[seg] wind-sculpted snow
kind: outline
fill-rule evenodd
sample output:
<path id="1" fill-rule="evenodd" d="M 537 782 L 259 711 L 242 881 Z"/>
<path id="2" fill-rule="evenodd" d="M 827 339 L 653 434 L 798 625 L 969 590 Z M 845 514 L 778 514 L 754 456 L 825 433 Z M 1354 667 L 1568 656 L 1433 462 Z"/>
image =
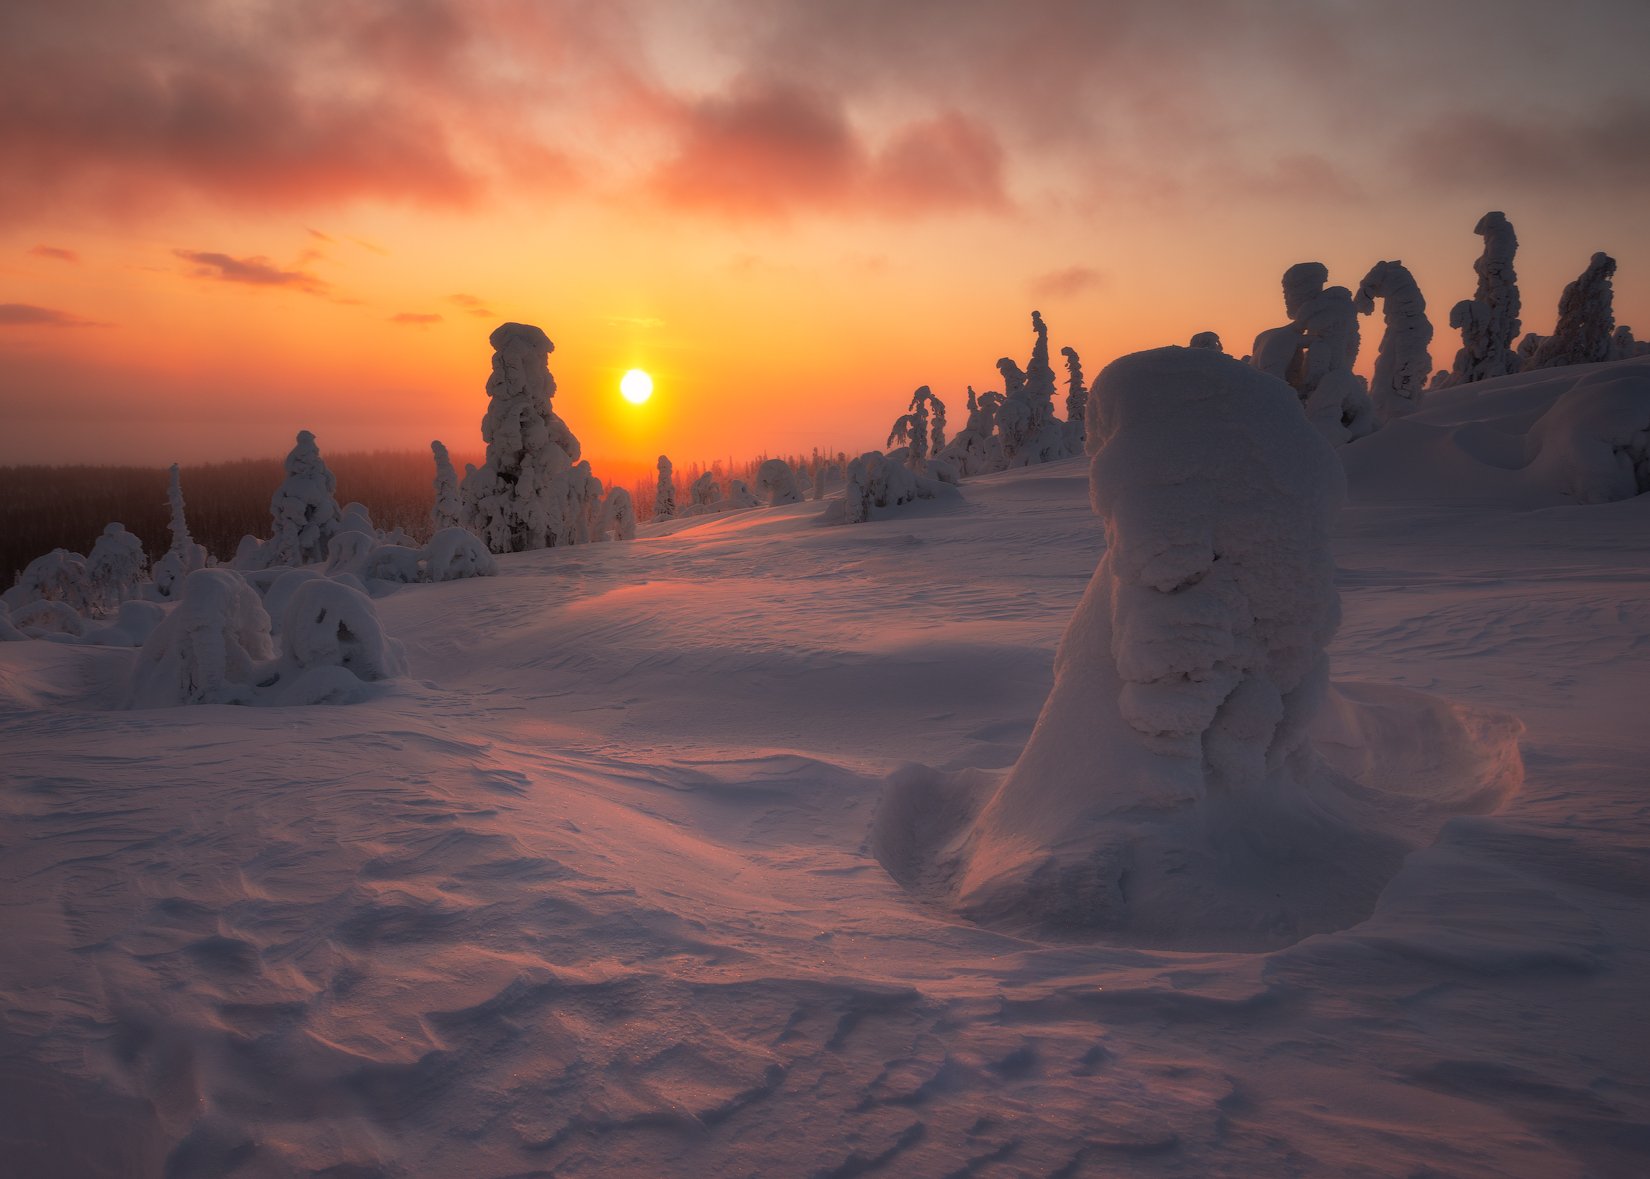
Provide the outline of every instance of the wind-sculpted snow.
<path id="1" fill-rule="evenodd" d="M 825 528 L 805 503 L 642 525 L 643 542 L 500 555 L 500 577 L 404 588 L 374 602 L 386 633 L 405 642 L 409 673 L 341 708 L 111 708 L 133 651 L 55 641 L 0 644 L 0 888 L 9 916 L 0 969 L 1 1080 L 15 1124 L 0 1171 L 33 1177 L 492 1176 L 1032 1176 L 1460 1175 L 1465 1179 L 1638 1175 L 1650 1110 L 1640 1036 L 1646 978 L 1644 636 L 1650 629 L 1644 537 L 1650 498 L 1600 505 L 1422 500 L 1462 473 L 1463 393 L 1489 392 L 1495 422 L 1525 430 L 1588 370 L 1575 367 L 1430 395 L 1417 413 L 1339 453 L 1350 468 L 1369 447 L 1391 467 L 1386 482 L 1363 478 L 1335 530 L 1343 623 L 1332 645 L 1336 683 L 1309 736 L 1330 785 L 1256 818 L 1223 850 L 1255 893 L 1219 952 L 1072 927 L 1000 930 L 958 918 L 947 852 L 1025 749 L 1049 695 L 1053 656 L 1106 545 L 1078 459 L 1001 473 L 965 484 L 965 500 L 905 504 L 865 527 Z M 1282 949 L 1298 930 L 1251 927 L 1315 879 L 1338 920 Z M 1165 881 L 1213 879 L 1211 859 L 1190 854 Z M 1168 908 L 1149 871 L 1135 873 L 1128 895 Z M 1191 913 L 1239 898 L 1181 893 Z M 1511 796 L 1523 742 L 1530 780 Z M 1209 811 L 1215 830 L 1245 810 Z"/>

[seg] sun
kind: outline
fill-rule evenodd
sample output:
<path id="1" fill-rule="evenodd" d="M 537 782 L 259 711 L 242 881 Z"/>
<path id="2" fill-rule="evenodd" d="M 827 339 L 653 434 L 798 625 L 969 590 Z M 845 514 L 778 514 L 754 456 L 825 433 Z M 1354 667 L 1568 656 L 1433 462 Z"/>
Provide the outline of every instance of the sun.
<path id="1" fill-rule="evenodd" d="M 648 373 L 640 369 L 633 369 L 626 372 L 620 380 L 620 394 L 630 403 L 639 405 L 648 401 L 653 392 L 653 381 Z"/>

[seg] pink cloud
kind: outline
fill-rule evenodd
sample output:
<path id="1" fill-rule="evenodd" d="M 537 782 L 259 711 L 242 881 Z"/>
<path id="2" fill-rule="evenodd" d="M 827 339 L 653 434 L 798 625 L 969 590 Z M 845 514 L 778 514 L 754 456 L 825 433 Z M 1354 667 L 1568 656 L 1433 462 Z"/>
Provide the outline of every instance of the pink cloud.
<path id="1" fill-rule="evenodd" d="M 329 285 L 309 272 L 298 270 L 284 270 L 274 265 L 265 257 L 236 258 L 222 253 L 174 249 L 174 255 L 196 265 L 192 277 L 256 286 L 285 287 L 311 294 L 326 294 Z"/>

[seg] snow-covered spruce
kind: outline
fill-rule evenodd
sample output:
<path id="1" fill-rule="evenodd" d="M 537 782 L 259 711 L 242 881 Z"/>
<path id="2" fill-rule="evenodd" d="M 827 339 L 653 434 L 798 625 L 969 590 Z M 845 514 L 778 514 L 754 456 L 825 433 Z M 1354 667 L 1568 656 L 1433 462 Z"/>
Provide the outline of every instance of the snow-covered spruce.
<path id="1" fill-rule="evenodd" d="M 756 475 L 756 493 L 769 507 L 800 502 L 803 498 L 797 483 L 795 473 L 788 462 L 779 458 L 771 458 L 761 462 Z"/>
<path id="2" fill-rule="evenodd" d="M 461 526 L 463 512 L 456 473 L 445 445 L 440 440 L 432 440 L 431 447 L 435 469 L 433 482 L 434 500 L 431 512 L 431 518 L 436 530 Z"/>
<path id="3" fill-rule="evenodd" d="M 308 565 L 324 560 L 331 540 L 338 530 L 342 515 L 335 498 L 336 479 L 321 457 L 312 432 L 305 430 L 298 432 L 295 445 L 284 461 L 285 479 L 271 499 L 272 533 L 262 552 L 262 566 L 267 567 Z"/>
<path id="4" fill-rule="evenodd" d="M 843 498 L 830 501 L 822 517 L 827 523 L 859 523 L 872 519 L 881 510 L 921 498 L 935 498 L 943 494 L 957 494 L 937 478 L 911 469 L 898 457 L 899 451 L 886 455 L 878 451 L 869 451 L 848 463 Z"/>
<path id="5" fill-rule="evenodd" d="M 1335 452 L 1305 423 L 1288 386 L 1212 350 L 1169 348 L 1123 357 L 1100 374 L 1089 405 L 1092 501 L 1104 524 L 1108 547 L 1055 657 L 1055 685 L 1026 749 L 959 847 L 954 890 L 964 910 L 986 920 L 1120 934 L 1140 942 L 1192 945 L 1229 927 L 1251 933 L 1294 918 L 1264 896 L 1275 883 L 1273 857 L 1308 856 L 1327 824 L 1303 793 L 1315 762 L 1304 731 L 1326 694 L 1328 644 L 1340 619 L 1329 530 L 1345 491 Z"/>
<path id="6" fill-rule="evenodd" d="M 385 635 L 370 597 L 351 587 L 331 579 L 312 579 L 297 586 L 287 603 L 281 628 L 281 657 L 274 676 L 267 685 L 269 702 L 285 705 L 346 702 L 358 696 L 362 683 L 397 678 L 407 673 L 403 645 Z"/>
<path id="7" fill-rule="evenodd" d="M 1080 357 L 1076 350 L 1069 346 L 1061 347 L 1061 354 L 1065 360 L 1067 372 L 1066 418 L 1062 426 L 1065 449 L 1070 456 L 1084 454 L 1086 434 L 1086 406 L 1088 394 Z"/>
<path id="8" fill-rule="evenodd" d="M 423 551 L 423 568 L 426 579 L 432 582 L 444 582 L 473 577 L 497 575 L 497 560 L 474 534 L 463 528 L 454 527 L 437 531 Z"/>
<path id="9" fill-rule="evenodd" d="M 1207 349 L 1222 353 L 1224 349 L 1218 334 L 1210 330 L 1193 334 L 1189 343 L 1189 347 Z"/>
<path id="10" fill-rule="evenodd" d="M 1612 279 L 1616 269 L 1616 261 L 1604 252 L 1596 252 L 1582 275 L 1566 286 L 1560 298 L 1554 332 L 1539 343 L 1524 368 L 1541 368 L 1602 362 L 1611 358 L 1614 323 Z"/>
<path id="11" fill-rule="evenodd" d="M 153 597 L 163 601 L 173 600 L 181 590 L 182 581 L 188 574 L 209 564 L 210 559 L 205 547 L 195 543 L 188 529 L 182 492 L 179 464 L 173 463 L 170 468 L 168 488 L 170 547 L 154 564 L 150 572 Z"/>
<path id="12" fill-rule="evenodd" d="M 86 619 L 64 601 L 39 599 L 16 607 L 12 612 L 12 622 L 26 637 L 41 638 L 60 636 L 70 639 L 79 639 L 86 634 Z"/>
<path id="13" fill-rule="evenodd" d="M 637 520 L 631 495 L 627 489 L 615 486 L 609 490 L 603 505 L 603 513 L 599 539 L 606 540 L 609 536 L 616 541 L 628 541 L 636 538 Z"/>
<path id="14" fill-rule="evenodd" d="M 978 395 L 970 385 L 967 390 L 967 404 L 968 416 L 964 427 L 936 456 L 950 465 L 962 476 L 985 474 L 1006 469 L 1002 439 L 998 431 L 998 413 L 1004 401 L 1003 395 L 995 390 Z"/>
<path id="15" fill-rule="evenodd" d="M 1519 359 L 1514 343 L 1519 339 L 1521 304 L 1514 263 L 1518 242 L 1513 227 L 1500 210 L 1484 214 L 1473 231 L 1484 239 L 1484 250 L 1473 265 L 1479 281 L 1473 298 L 1458 302 L 1450 312 L 1450 326 L 1461 331 L 1463 342 L 1450 372 L 1440 383 L 1446 387 L 1506 375 L 1519 371 Z"/>
<path id="16" fill-rule="evenodd" d="M 1354 299 L 1359 314 L 1373 314 L 1375 299 L 1382 299 L 1384 327 L 1369 393 L 1377 419 L 1382 424 L 1415 411 L 1433 371 L 1429 347 L 1433 334 L 1424 299 L 1410 271 L 1399 261 L 1379 261 L 1365 276 Z"/>
<path id="17" fill-rule="evenodd" d="M 122 524 L 115 522 L 107 525 L 95 542 L 87 560 L 88 595 L 92 613 L 103 616 L 114 613 L 122 602 L 137 597 L 148 570 L 148 561 L 140 539 L 126 530 Z"/>
<path id="18" fill-rule="evenodd" d="M 1377 425 L 1364 380 L 1353 371 L 1360 343 L 1357 311 L 1350 291 L 1342 286 L 1327 287 L 1328 269 L 1318 262 L 1298 263 L 1284 272 L 1283 287 L 1286 311 L 1292 319 L 1288 325 L 1260 333 L 1255 342 L 1251 364 L 1266 374 L 1283 379 L 1296 390 L 1309 421 L 1330 441 L 1341 444 L 1369 434 Z"/>
<path id="19" fill-rule="evenodd" d="M 676 514 L 676 505 L 672 463 L 668 456 L 660 454 L 657 461 L 658 477 L 653 509 L 653 518 L 657 520 L 672 519 Z"/>
<path id="20" fill-rule="evenodd" d="M 554 345 L 539 327 L 507 322 L 491 332 L 492 373 L 486 385 L 490 402 L 482 423 L 482 435 L 487 447 L 485 464 L 467 475 L 461 487 L 466 523 L 494 553 L 526 551 L 573 543 L 588 537 L 590 516 L 599 511 L 600 485 L 580 463 L 580 443 L 551 407 L 556 386 L 547 364 Z"/>
<path id="21" fill-rule="evenodd" d="M 198 704 L 250 704 L 264 664 L 273 656 L 270 619 L 256 591 L 240 576 L 226 569 L 201 569 L 184 579 L 180 601 L 144 643 L 133 671 L 128 704 L 135 709 Z"/>
<path id="22" fill-rule="evenodd" d="M 925 470 L 931 456 L 937 455 L 945 446 L 945 406 L 925 384 L 914 391 L 905 414 L 895 420 L 886 443 L 890 448 L 899 445 L 905 448 L 907 463 L 915 470 Z"/>
<path id="23" fill-rule="evenodd" d="M 999 358 L 998 368 L 1004 379 L 1004 401 L 998 409 L 997 418 L 1003 453 L 1010 467 L 1036 465 L 1065 457 L 1065 430 L 1052 409 L 1057 382 L 1049 360 L 1047 328 L 1039 312 L 1032 311 L 1032 324 L 1035 335 L 1032 356 L 1024 372 L 1009 358 Z"/>
<path id="24" fill-rule="evenodd" d="M 91 609 L 91 586 L 86 557 L 66 549 L 58 548 L 32 560 L 19 575 L 16 582 L 0 598 L 14 610 L 34 601 L 60 601 L 76 612 L 85 613 Z"/>

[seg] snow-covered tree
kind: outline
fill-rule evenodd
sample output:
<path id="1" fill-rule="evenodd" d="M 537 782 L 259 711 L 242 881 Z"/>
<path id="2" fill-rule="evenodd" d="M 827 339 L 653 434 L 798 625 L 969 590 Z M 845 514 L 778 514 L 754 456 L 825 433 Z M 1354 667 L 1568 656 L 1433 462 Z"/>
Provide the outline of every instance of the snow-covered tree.
<path id="1" fill-rule="evenodd" d="M 423 551 L 424 574 L 430 582 L 442 582 L 497 574 L 497 563 L 493 556 L 481 542 L 467 529 L 453 527 L 437 531 Z"/>
<path id="2" fill-rule="evenodd" d="M 1193 348 L 1209 349 L 1218 352 L 1224 351 L 1219 335 L 1211 331 L 1205 331 L 1194 334 L 1190 341 L 1189 346 Z"/>
<path id="3" fill-rule="evenodd" d="M 731 510 L 760 507 L 760 501 L 744 480 L 730 477 L 727 498 L 721 502 L 722 510 Z"/>
<path id="4" fill-rule="evenodd" d="M 1007 464 L 1003 451 L 1003 443 L 998 428 L 998 415 L 1005 401 L 1004 395 L 993 390 L 978 395 L 970 385 L 967 400 L 968 417 L 964 427 L 937 456 L 949 464 L 962 476 L 980 475 L 1005 469 Z"/>
<path id="5" fill-rule="evenodd" d="M 636 538 L 637 520 L 631 495 L 626 488 L 615 486 L 608 491 L 603 507 L 602 534 L 610 534 L 615 541 L 630 541 Z"/>
<path id="6" fill-rule="evenodd" d="M 885 445 L 892 447 L 897 444 L 905 446 L 907 461 L 916 470 L 924 469 L 930 457 L 944 447 L 945 408 L 943 402 L 934 396 L 929 386 L 924 385 L 915 390 L 908 406 L 908 412 L 895 420 Z"/>
<path id="7" fill-rule="evenodd" d="M 987 919 L 1120 931 L 1134 938 L 1169 942 L 1191 930 L 1272 919 L 1252 911 L 1257 895 L 1270 904 L 1269 881 L 1251 885 L 1250 861 L 1266 865 L 1324 822 L 1302 790 L 1316 762 L 1304 735 L 1328 688 L 1326 649 L 1340 619 L 1329 530 L 1345 490 L 1336 453 L 1305 423 L 1290 387 L 1212 349 L 1168 348 L 1121 357 L 1099 375 L 1088 406 L 1092 501 L 1107 534 L 1105 551 L 1054 660 L 1056 682 L 1024 752 L 959 846 L 955 891 L 965 909 Z"/>
<path id="8" fill-rule="evenodd" d="M 1444 385 L 1456 385 L 1506 375 L 1519 370 L 1519 360 L 1514 348 L 1519 337 L 1521 304 L 1514 263 L 1518 242 L 1513 227 L 1501 211 L 1491 211 L 1481 218 L 1473 231 L 1484 239 L 1484 250 L 1473 266 L 1479 278 L 1474 297 L 1457 303 L 1450 312 L 1450 326 L 1462 332 L 1463 342 Z"/>
<path id="9" fill-rule="evenodd" d="M 146 708 L 193 704 L 249 704 L 261 676 L 259 665 L 273 656 L 269 616 L 257 594 L 244 578 L 226 569 L 200 569 L 185 577 L 180 601 L 144 643 L 133 671 L 129 707 Z"/>
<path id="10" fill-rule="evenodd" d="M 780 458 L 771 458 L 761 462 L 756 475 L 757 493 L 771 506 L 801 502 L 803 498 L 798 487 L 794 472 L 788 462 Z"/>
<path id="11" fill-rule="evenodd" d="M 69 550 L 58 548 L 31 561 L 19 575 L 15 584 L 3 593 L 4 602 L 14 610 L 34 601 L 57 601 L 80 613 L 89 612 L 92 604 L 92 590 L 86 558 Z"/>
<path id="12" fill-rule="evenodd" d="M 1382 299 L 1384 323 L 1370 394 L 1379 422 L 1383 423 L 1415 411 L 1433 371 L 1429 347 L 1433 334 L 1424 299 L 1410 271 L 1399 261 L 1379 261 L 1364 278 L 1354 299 L 1357 311 L 1366 315 L 1373 313 L 1375 299 Z"/>
<path id="13" fill-rule="evenodd" d="M 1070 455 L 1078 455 L 1084 452 L 1086 432 L 1086 407 L 1088 394 L 1080 357 L 1075 349 L 1067 346 L 1061 348 L 1061 354 L 1065 359 L 1068 377 L 1068 390 L 1065 403 L 1066 415 L 1064 430 L 1066 450 Z"/>
<path id="14" fill-rule="evenodd" d="M 580 443 L 551 407 L 556 386 L 547 364 L 554 345 L 539 327 L 505 322 L 492 332 L 492 374 L 486 386 L 490 402 L 481 426 L 487 448 L 485 464 L 464 479 L 462 490 L 467 525 L 496 553 L 525 551 L 572 543 L 588 535 L 588 520 L 599 511 L 600 485 L 580 463 Z"/>
<path id="15" fill-rule="evenodd" d="M 140 539 L 117 522 L 109 524 L 95 542 L 87 561 L 88 594 L 92 611 L 100 615 L 112 614 L 121 603 L 136 597 L 147 572 L 148 562 Z"/>
<path id="16" fill-rule="evenodd" d="M 1610 359 L 1614 323 L 1612 279 L 1616 269 L 1616 261 L 1603 252 L 1596 252 L 1583 273 L 1565 287 L 1558 305 L 1557 323 L 1553 333 L 1540 343 L 1526 368 L 1542 368 L 1601 362 Z"/>
<path id="17" fill-rule="evenodd" d="M 696 506 L 709 507 L 721 500 L 721 487 L 714 472 L 707 470 L 700 475 L 690 487 L 691 505 Z"/>
<path id="18" fill-rule="evenodd" d="M 405 675 L 406 663 L 401 643 L 386 636 L 371 599 L 356 589 L 329 578 L 311 579 L 297 586 L 286 605 L 281 630 L 282 680 L 290 680 L 319 668 L 341 669 L 361 681 L 376 681 Z"/>
<path id="19" fill-rule="evenodd" d="M 1056 390 L 1056 378 L 1049 361 L 1047 328 L 1039 312 L 1032 311 L 1032 324 L 1035 336 L 1031 359 L 1023 372 L 1010 358 L 999 358 L 998 369 L 1004 380 L 1004 399 L 997 411 L 997 422 L 1004 456 L 1011 467 L 1035 465 L 1063 457 L 1065 446 L 1064 429 L 1054 414 L 1053 401 Z"/>
<path id="20" fill-rule="evenodd" d="M 447 448 L 441 441 L 435 440 L 430 443 L 435 467 L 435 474 L 433 482 L 434 498 L 431 515 L 436 530 L 460 526 L 462 522 L 463 509 L 459 492 L 457 476 Z"/>
<path id="21" fill-rule="evenodd" d="M 1310 262 L 1293 265 L 1284 274 L 1282 286 L 1289 324 L 1260 333 L 1256 339 L 1250 363 L 1256 370 L 1284 380 L 1296 390 L 1307 416 L 1323 435 L 1338 443 L 1353 440 L 1374 430 L 1376 423 L 1364 381 L 1353 370 L 1360 343 L 1358 317 L 1350 290 L 1342 286 L 1326 287 L 1328 272 L 1322 263 Z"/>
<path id="22" fill-rule="evenodd" d="M 250 545 L 244 539 L 234 562 L 238 568 L 251 569 L 312 564 L 325 559 L 327 548 L 341 521 L 341 512 L 334 497 L 336 479 L 321 457 L 311 431 L 299 431 L 295 445 L 284 461 L 285 478 L 271 499 L 272 531 L 267 543 Z"/>
<path id="23" fill-rule="evenodd" d="M 170 510 L 169 526 L 171 541 L 168 551 L 155 562 L 151 572 L 154 596 L 164 601 L 176 597 L 181 591 L 183 579 L 194 570 L 206 567 L 209 562 L 209 557 L 204 547 L 194 542 L 187 526 L 179 466 L 175 462 L 170 469 L 168 495 Z"/>
<path id="24" fill-rule="evenodd" d="M 673 469 L 670 459 L 664 455 L 659 455 L 657 461 L 658 479 L 653 511 L 654 519 L 662 520 L 674 518 L 676 511 L 675 490 L 673 480 Z"/>

